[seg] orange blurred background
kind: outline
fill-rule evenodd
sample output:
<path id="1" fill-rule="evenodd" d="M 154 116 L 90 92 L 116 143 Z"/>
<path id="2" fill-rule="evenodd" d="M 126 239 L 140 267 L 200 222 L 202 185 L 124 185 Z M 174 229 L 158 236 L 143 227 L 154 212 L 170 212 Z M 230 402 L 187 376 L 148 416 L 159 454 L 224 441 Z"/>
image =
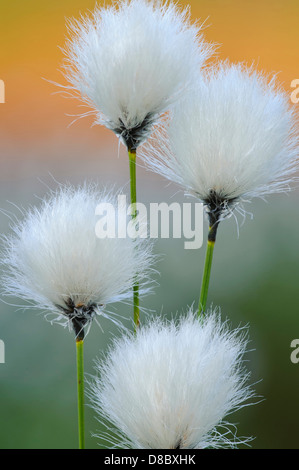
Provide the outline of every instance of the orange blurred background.
<path id="1" fill-rule="evenodd" d="M 6 103 L 0 105 L 0 138 L 1 164 L 0 179 L 13 180 L 49 171 L 62 170 L 61 159 L 69 159 L 72 166 L 80 164 L 80 159 L 98 161 L 99 155 L 103 157 L 116 151 L 118 146 L 115 137 L 100 126 L 91 127 L 92 121 L 88 118 L 83 119 L 68 127 L 74 118 L 66 115 L 74 115 L 80 112 L 79 103 L 74 100 L 67 100 L 58 94 L 52 94 L 58 90 L 45 79 L 65 84 L 64 78 L 59 71 L 64 56 L 59 48 L 64 46 L 66 32 L 65 18 L 76 17 L 94 7 L 95 2 L 88 0 L 63 0 L 59 1 L 15 0 L 1 2 L 0 19 L 0 79 L 4 80 L 6 87 Z M 205 33 L 207 40 L 219 44 L 217 55 L 220 59 L 235 61 L 255 62 L 258 69 L 276 73 L 286 89 L 291 91 L 290 84 L 293 79 L 299 78 L 298 63 L 298 32 L 299 2 L 295 0 L 205 0 L 180 1 L 181 6 L 191 5 L 192 17 L 206 22 Z M 111 171 L 117 169 L 111 161 Z"/>
<path id="2" fill-rule="evenodd" d="M 0 105 L 0 232 L 9 232 L 9 219 L 1 213 L 2 209 L 15 210 L 7 201 L 26 208 L 36 195 L 43 196 L 47 191 L 47 185 L 56 188 L 56 181 L 78 183 L 90 178 L 107 184 L 126 185 L 130 179 L 126 153 L 112 132 L 100 126 L 92 126 L 92 118 L 81 119 L 70 126 L 75 116 L 83 111 L 78 101 L 64 98 L 49 81 L 66 83 L 60 71 L 66 32 L 66 18 L 77 17 L 94 8 L 96 2 L 89 0 L 0 0 L 0 77 L 5 83 L 5 103 Z M 257 436 L 252 447 L 281 448 L 298 447 L 299 401 L 299 365 L 292 364 L 289 357 L 291 340 L 299 337 L 298 303 L 299 259 L 298 241 L 299 237 L 298 192 L 294 191 L 291 197 L 273 196 L 268 207 L 260 200 L 248 208 L 254 212 L 254 220 L 246 223 L 238 239 L 234 220 L 223 223 L 217 249 L 209 297 L 236 324 L 250 324 L 251 347 L 256 350 L 248 361 L 259 394 L 267 399 L 260 405 L 243 409 L 235 422 L 240 423 L 240 434 Z M 73 337 L 59 327 L 51 326 L 32 312 L 20 313 L 13 307 L 1 304 L 0 315 L 0 337 L 6 344 L 6 364 L 0 364 L 0 448 L 76 447 L 76 391 L 74 385 Z M 186 0 L 179 2 L 182 6 L 191 5 L 192 18 L 206 21 L 205 35 L 208 41 L 219 44 L 217 58 L 256 64 L 257 68 L 268 73 L 278 73 L 278 79 L 291 97 L 291 82 L 299 77 L 299 58 L 298 35 L 299 0 Z M 195 252 L 181 249 L 175 240 L 159 241 L 158 249 L 167 254 L 158 269 L 162 272 L 157 289 L 148 302 L 149 307 L 160 312 L 161 304 L 167 313 L 179 311 L 197 300 L 204 257 L 204 248 Z M 168 190 L 166 181 L 138 167 L 138 195 L 140 199 L 164 200 L 163 190 L 170 199 L 176 189 Z M 99 340 L 105 348 L 106 337 L 97 326 L 91 330 L 86 351 L 86 370 L 92 373 L 91 364 L 99 349 Z M 95 429 L 93 413 L 87 409 L 87 428 Z M 97 444 L 89 438 L 88 446 L 97 448 Z M 101 0 L 98 5 L 111 3 Z"/>

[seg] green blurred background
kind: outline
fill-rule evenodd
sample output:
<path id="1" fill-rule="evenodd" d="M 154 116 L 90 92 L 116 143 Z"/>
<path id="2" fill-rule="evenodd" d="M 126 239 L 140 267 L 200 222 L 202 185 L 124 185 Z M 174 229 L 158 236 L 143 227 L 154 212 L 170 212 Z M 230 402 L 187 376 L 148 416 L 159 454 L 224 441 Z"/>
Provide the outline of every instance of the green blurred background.
<path id="1" fill-rule="evenodd" d="M 299 407 L 298 399 L 299 383 L 299 364 L 293 364 L 290 359 L 292 339 L 299 338 L 298 299 L 299 263 L 298 236 L 299 232 L 298 211 L 298 191 L 289 196 L 272 196 L 267 204 L 262 200 L 251 204 L 250 209 L 254 215 L 253 220 L 247 219 L 237 236 L 237 224 L 233 218 L 224 221 L 220 227 L 215 253 L 209 297 L 209 303 L 221 307 L 223 320 L 228 318 L 232 327 L 249 325 L 250 351 L 246 356 L 246 367 L 251 373 L 251 383 L 256 383 L 255 388 L 257 394 L 265 399 L 260 403 L 243 409 L 231 416 L 230 420 L 238 426 L 238 436 L 254 436 L 255 440 L 251 444 L 252 448 L 298 448 L 298 429 Z M 77 438 L 75 343 L 73 334 L 58 325 L 51 325 L 35 312 L 26 312 L 1 304 L 0 338 L 5 342 L 6 363 L 0 365 L 0 411 L 1 417 L 0 448 L 77 448 Z M 183 240 L 168 239 L 156 241 L 155 252 L 163 255 L 157 266 L 160 274 L 156 276 L 157 286 L 152 294 L 142 299 L 142 306 L 168 316 L 172 313 L 186 311 L 187 306 L 198 300 L 204 257 L 204 247 L 196 251 L 183 249 Z M 119 332 L 104 318 L 101 322 L 103 331 L 94 323 L 85 342 L 85 366 L 87 374 L 94 374 L 93 361 L 104 353 L 113 335 Z M 97 448 L 100 441 L 91 435 L 102 430 L 95 418 L 92 409 L 87 405 L 86 412 L 87 448 Z M 144 197 L 156 176 L 146 172 L 146 179 L 139 178 L 141 201 L 146 203 L 150 200 Z M 172 197 L 174 190 L 168 189 L 153 196 L 151 200 L 181 201 L 180 196 Z M 115 306 L 118 312 L 130 318 L 131 312 L 129 307 Z M 2 230 L 8 233 L 6 217 L 1 217 Z M 28 194 L 23 194 L 18 200 L 29 199 Z M 144 314 L 141 321 L 147 321 Z"/>
<path id="2" fill-rule="evenodd" d="M 87 118 L 67 128 L 73 118 L 65 115 L 78 113 L 78 104 L 51 93 L 57 90 L 42 78 L 63 81 L 58 71 L 62 58 L 58 45 L 64 45 L 65 18 L 94 7 L 94 1 L 37 2 L 18 0 L 1 4 L 0 27 L 0 77 L 6 84 L 6 104 L 0 104 L 0 208 L 18 214 L 16 206 L 26 208 L 60 183 L 69 182 L 76 184 L 88 179 L 106 185 L 110 183 L 127 191 L 129 174 L 126 153 L 111 133 L 101 127 L 91 127 L 92 121 Z M 299 248 L 299 193 L 295 189 L 291 194 L 270 196 L 267 203 L 258 199 L 245 207 L 255 216 L 251 221 L 249 216 L 238 231 L 234 218 L 221 223 L 216 247 L 208 302 L 221 307 L 223 319 L 228 318 L 232 326 L 248 325 L 251 342 L 246 364 L 257 394 L 265 399 L 259 404 L 244 408 L 229 418 L 238 428 L 238 436 L 253 436 L 252 448 L 299 448 L 298 422 L 299 418 L 299 364 L 293 364 L 290 359 L 292 339 L 299 338 Z M 23 312 L 15 306 L 8 306 L 2 301 L 0 305 L 0 337 L 5 343 L 5 364 L 0 364 L 0 449 L 77 448 L 77 433 L 75 345 L 73 334 L 57 325 L 52 326 L 36 311 Z M 234 60 L 256 60 L 259 68 L 268 71 L 281 71 L 280 78 L 287 90 L 292 80 L 298 78 L 298 21 L 299 6 L 297 1 L 236 1 L 191 1 L 193 17 L 208 18 L 207 39 L 220 43 L 219 57 Z M 157 240 L 155 251 L 163 256 L 158 265 L 157 286 L 153 294 L 141 300 L 144 307 L 166 315 L 184 310 L 198 300 L 205 250 L 189 251 L 183 249 L 183 240 Z M 141 202 L 187 202 L 175 186 L 142 168 L 138 168 L 138 195 Z M 104 352 L 116 331 L 108 321 L 102 320 L 102 330 L 94 324 L 85 342 L 85 366 L 87 374 L 93 374 L 93 360 Z M 99 440 L 91 435 L 102 430 L 91 408 L 86 405 L 87 448 L 99 448 Z M 0 227 L 2 235 L 10 232 L 8 217 L 1 213 Z M 115 306 L 120 313 L 131 316 L 129 307 Z M 23 304 L 15 298 L 15 305 Z"/>

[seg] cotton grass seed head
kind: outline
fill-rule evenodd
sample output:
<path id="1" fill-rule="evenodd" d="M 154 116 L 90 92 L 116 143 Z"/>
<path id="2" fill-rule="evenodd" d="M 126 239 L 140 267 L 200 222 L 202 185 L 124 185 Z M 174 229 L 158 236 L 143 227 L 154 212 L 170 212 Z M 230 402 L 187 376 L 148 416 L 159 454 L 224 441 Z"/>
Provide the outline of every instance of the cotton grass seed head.
<path id="1" fill-rule="evenodd" d="M 205 204 L 208 211 L 215 214 L 219 217 L 231 214 L 234 207 L 239 207 L 242 200 L 247 200 L 257 196 L 264 196 L 270 193 L 288 190 L 296 165 L 298 154 L 298 128 L 296 133 L 296 116 L 287 94 L 278 87 L 274 78 L 269 79 L 262 74 L 241 64 L 231 65 L 226 62 L 207 70 L 184 98 L 175 105 L 172 119 L 169 124 L 162 143 L 157 143 L 143 156 L 150 168 L 182 186 L 186 191 L 196 196 Z"/>
<path id="2" fill-rule="evenodd" d="M 13 226 L 13 234 L 4 238 L 4 249 L 2 255 L 2 262 L 4 273 L 2 281 L 4 294 L 17 296 L 46 311 L 50 319 L 72 327 L 76 334 L 82 334 L 84 327 L 89 325 L 94 315 L 102 315 L 116 321 L 113 313 L 107 310 L 107 304 L 127 299 L 132 295 L 131 290 L 136 278 L 143 289 L 149 280 L 152 260 L 151 245 L 148 240 L 137 238 L 105 238 L 101 239 L 96 236 L 96 224 L 100 218 L 95 214 L 97 204 L 108 203 L 117 207 L 115 196 L 107 191 L 101 191 L 92 186 L 84 185 L 76 189 L 71 186 L 61 188 L 42 201 L 41 206 L 32 208 L 24 218 Z M 118 210 L 125 213 L 115 215 L 126 216 L 127 208 L 119 206 Z"/>
<path id="3" fill-rule="evenodd" d="M 247 384 L 248 375 L 243 370 L 242 360 L 246 347 L 246 334 L 240 330 L 231 331 L 226 323 L 222 323 L 218 313 L 212 311 L 201 321 L 190 309 L 187 315 L 183 315 L 178 322 L 158 319 L 139 329 L 136 336 L 126 335 L 115 341 L 103 362 L 98 361 L 96 367 L 98 374 L 90 385 L 90 397 L 93 405 L 101 420 L 105 418 L 118 429 L 120 440 L 117 444 L 121 447 L 131 447 L 137 449 L 186 449 L 214 447 L 234 447 L 239 440 L 232 434 L 230 438 L 227 424 L 223 420 L 227 414 L 241 407 L 252 394 Z M 223 426 L 224 432 L 220 431 L 219 425 Z M 109 436 L 105 435 L 101 437 L 109 440 Z"/>
<path id="4" fill-rule="evenodd" d="M 67 88 L 94 109 L 96 123 L 104 125 L 115 132 L 129 149 L 136 149 L 149 135 L 153 126 L 160 114 L 165 112 L 190 82 L 193 75 L 198 73 L 205 60 L 211 55 L 212 47 L 203 41 L 201 26 L 191 25 L 189 8 L 180 11 L 176 5 L 170 2 L 164 3 L 158 0 L 124 0 L 115 2 L 112 6 L 103 8 L 97 7 L 91 16 L 71 21 L 69 27 L 70 36 L 65 47 L 66 60 L 64 69 L 66 77 L 70 84 Z"/>

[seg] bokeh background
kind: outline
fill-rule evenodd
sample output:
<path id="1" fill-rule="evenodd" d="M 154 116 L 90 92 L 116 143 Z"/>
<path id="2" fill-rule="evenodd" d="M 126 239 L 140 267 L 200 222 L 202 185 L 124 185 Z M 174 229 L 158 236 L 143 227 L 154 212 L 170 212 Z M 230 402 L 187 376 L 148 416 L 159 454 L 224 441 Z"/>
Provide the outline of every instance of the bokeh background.
<path id="1" fill-rule="evenodd" d="M 66 33 L 65 20 L 94 8 L 95 2 L 88 0 L 39 1 L 35 0 L 0 0 L 0 77 L 6 84 L 6 103 L 0 105 L 0 208 L 18 214 L 16 206 L 26 208 L 60 183 L 69 182 L 76 184 L 87 180 L 127 187 L 129 177 L 126 153 L 112 133 L 99 126 L 93 127 L 89 117 L 70 125 L 74 116 L 80 112 L 79 103 L 62 97 L 48 80 L 65 83 L 60 71 L 63 55 L 59 47 L 63 47 Z M 239 234 L 234 219 L 227 220 L 220 227 L 213 268 L 209 300 L 221 308 L 223 317 L 228 318 L 232 326 L 249 325 L 251 352 L 245 357 L 256 391 L 264 399 L 261 403 L 245 408 L 231 416 L 231 421 L 238 425 L 238 436 L 255 436 L 251 448 L 299 448 L 299 364 L 293 364 L 290 359 L 292 339 L 299 338 L 299 193 L 295 190 L 290 195 L 269 196 L 268 202 L 256 200 L 248 208 L 255 218 L 248 217 Z M 59 326 L 52 326 L 34 311 L 25 313 L 15 306 L 9 306 L 0 301 L 0 338 L 5 342 L 6 362 L 0 365 L 0 448 L 77 448 L 75 344 L 73 335 Z M 181 5 L 191 4 L 193 18 L 206 20 L 205 38 L 219 44 L 218 58 L 257 64 L 258 69 L 278 74 L 278 79 L 291 95 L 291 81 L 299 78 L 298 26 L 299 0 L 206 0 L 186 2 L 182 0 Z M 155 251 L 164 255 L 158 266 L 160 273 L 154 294 L 143 300 L 143 306 L 168 315 L 172 312 L 180 312 L 198 299 L 204 255 L 204 247 L 196 252 L 184 250 L 182 240 L 157 240 Z M 175 186 L 140 167 L 138 171 L 139 200 L 144 202 L 155 201 L 183 201 L 184 197 Z M 89 334 L 85 347 L 85 366 L 87 374 L 93 374 L 93 359 L 104 353 L 115 331 L 108 322 L 103 321 L 101 331 L 95 324 Z M 87 448 L 98 448 L 100 441 L 91 435 L 102 430 L 88 404 L 86 410 Z M 8 216 L 0 213 L 0 233 L 10 233 Z M 128 307 L 117 307 L 126 315 L 131 315 Z"/>

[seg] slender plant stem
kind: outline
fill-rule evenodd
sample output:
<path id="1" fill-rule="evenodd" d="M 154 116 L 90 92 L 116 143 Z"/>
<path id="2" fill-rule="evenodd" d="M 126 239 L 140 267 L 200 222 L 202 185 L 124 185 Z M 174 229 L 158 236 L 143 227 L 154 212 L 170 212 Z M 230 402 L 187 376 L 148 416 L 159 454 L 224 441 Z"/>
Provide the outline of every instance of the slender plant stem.
<path id="1" fill-rule="evenodd" d="M 130 181 L 131 203 L 131 216 L 134 221 L 137 216 L 137 209 L 136 205 L 137 201 L 136 178 L 136 149 L 128 149 L 129 160 L 130 168 Z M 134 316 L 134 327 L 136 332 L 139 326 L 140 322 L 139 296 L 139 285 L 137 281 L 136 281 L 133 287 L 133 294 Z"/>
<path id="2" fill-rule="evenodd" d="M 136 218 L 137 214 L 137 210 L 136 206 L 137 200 L 136 179 L 136 150 L 134 150 L 128 149 L 129 160 L 130 168 L 130 183 L 131 205 L 131 215 L 133 219 Z"/>
<path id="3" fill-rule="evenodd" d="M 199 312 L 198 310 L 199 315 L 204 314 L 206 308 L 210 279 L 212 263 L 215 243 L 208 240 L 207 245 L 205 262 L 201 289 L 199 305 Z"/>
<path id="4" fill-rule="evenodd" d="M 217 231 L 219 222 L 218 217 L 214 218 L 210 216 L 210 222 L 208 238 L 207 244 L 205 261 L 200 296 L 198 314 L 200 317 L 204 313 L 206 309 L 210 280 L 212 264 Z"/>
<path id="5" fill-rule="evenodd" d="M 79 445 L 79 449 L 85 449 L 85 437 L 84 414 L 84 368 L 83 353 L 84 339 L 76 339 L 77 366 L 77 381 L 78 403 L 78 423 Z"/>

